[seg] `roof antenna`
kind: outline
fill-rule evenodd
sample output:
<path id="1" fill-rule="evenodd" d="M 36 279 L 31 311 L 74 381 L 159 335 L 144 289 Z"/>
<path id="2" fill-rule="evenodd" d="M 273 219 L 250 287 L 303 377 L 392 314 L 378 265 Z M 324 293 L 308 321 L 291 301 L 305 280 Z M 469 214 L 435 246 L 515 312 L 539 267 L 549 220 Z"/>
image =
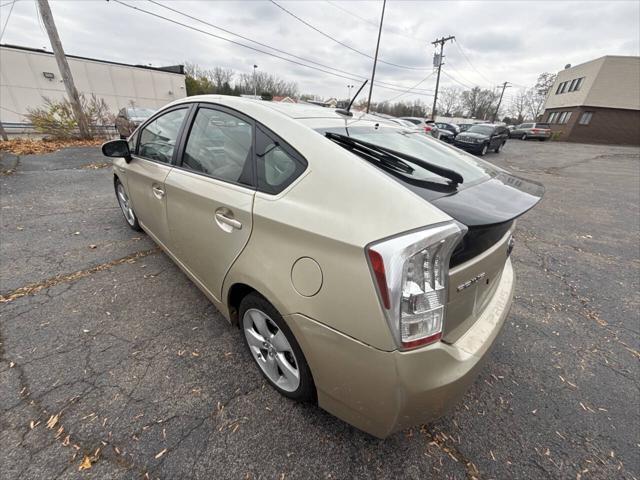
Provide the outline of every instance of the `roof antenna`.
<path id="1" fill-rule="evenodd" d="M 364 81 L 364 82 L 351 100 L 349 104 L 346 109 L 335 109 L 336 113 L 350 117 L 354 116 L 353 115 L 350 111 L 351 108 L 354 102 L 364 87 L 368 82 L 368 79 Z"/>

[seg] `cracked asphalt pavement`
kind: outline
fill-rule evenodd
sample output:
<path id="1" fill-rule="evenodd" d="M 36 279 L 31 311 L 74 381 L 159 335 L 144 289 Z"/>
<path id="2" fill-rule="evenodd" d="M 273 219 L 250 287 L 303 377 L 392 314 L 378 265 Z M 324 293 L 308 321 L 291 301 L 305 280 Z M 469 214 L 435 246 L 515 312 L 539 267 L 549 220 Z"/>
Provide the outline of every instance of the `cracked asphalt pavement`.
<path id="1" fill-rule="evenodd" d="M 463 400 L 438 422 L 404 431 L 384 440 L 374 439 L 311 405 L 294 403 L 269 388 L 245 351 L 240 331 L 228 324 L 200 292 L 146 236 L 127 229 L 113 194 L 111 172 L 96 148 L 73 148 L 46 155 L 21 157 L 13 173 L 1 176 L 0 315 L 0 479 L 135 478 L 225 479 L 356 478 L 507 478 L 636 479 L 640 477 L 639 306 L 640 149 L 634 148 L 510 140 L 503 152 L 485 158 L 518 174 L 544 183 L 547 190 L 544 202 L 519 221 L 514 254 L 517 283 L 515 304 L 482 373 Z"/>

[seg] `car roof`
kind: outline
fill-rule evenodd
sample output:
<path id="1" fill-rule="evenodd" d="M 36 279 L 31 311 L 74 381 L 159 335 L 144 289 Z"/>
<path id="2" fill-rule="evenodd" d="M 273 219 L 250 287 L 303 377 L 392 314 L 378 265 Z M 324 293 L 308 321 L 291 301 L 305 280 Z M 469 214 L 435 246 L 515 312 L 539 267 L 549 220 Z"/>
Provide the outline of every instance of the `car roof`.
<path id="1" fill-rule="evenodd" d="M 362 123 L 379 123 L 400 128 L 398 124 L 389 119 L 373 114 L 367 114 L 361 111 L 352 110 L 353 116 L 349 117 L 339 113 L 333 108 L 318 106 L 306 103 L 290 103 L 259 100 L 235 96 L 219 95 L 200 95 L 181 98 L 168 105 L 175 105 L 186 103 L 208 102 L 236 109 L 243 113 L 251 115 L 251 111 L 255 111 L 256 109 L 273 111 L 313 128 L 329 128 L 335 126 L 344 126 L 346 121 L 350 124 L 355 122 Z"/>

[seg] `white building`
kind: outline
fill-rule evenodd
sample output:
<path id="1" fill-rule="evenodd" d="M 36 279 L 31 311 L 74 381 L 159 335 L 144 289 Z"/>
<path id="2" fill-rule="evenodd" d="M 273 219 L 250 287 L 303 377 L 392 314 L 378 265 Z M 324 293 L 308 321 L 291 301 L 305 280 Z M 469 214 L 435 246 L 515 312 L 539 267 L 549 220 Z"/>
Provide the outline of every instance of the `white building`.
<path id="1" fill-rule="evenodd" d="M 116 114 L 121 108 L 133 105 L 157 109 L 172 101 L 186 96 L 184 69 L 182 65 L 167 67 L 154 67 L 117 63 L 82 57 L 67 55 L 68 62 L 78 91 L 88 97 L 94 94 L 106 102 L 112 113 Z M 53 54 L 49 51 L 16 46 L 0 45 L 0 121 L 9 125 L 29 122 L 24 116 L 29 108 L 41 107 L 44 96 L 56 101 L 66 96 L 64 85 Z"/>

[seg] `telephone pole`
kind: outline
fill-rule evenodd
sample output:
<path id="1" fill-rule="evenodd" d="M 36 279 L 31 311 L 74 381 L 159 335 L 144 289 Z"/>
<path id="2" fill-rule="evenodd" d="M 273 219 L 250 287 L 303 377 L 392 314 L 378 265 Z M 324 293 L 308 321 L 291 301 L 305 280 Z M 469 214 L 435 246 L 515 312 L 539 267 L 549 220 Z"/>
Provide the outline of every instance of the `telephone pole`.
<path id="1" fill-rule="evenodd" d="M 500 86 L 502 86 L 502 90 L 500 96 L 499 101 L 496 108 L 492 118 L 492 122 L 495 122 L 503 97 L 506 88 L 510 87 L 512 86 L 508 84 L 510 83 L 506 81 Z"/>
<path id="2" fill-rule="evenodd" d="M 38 8 L 49 37 L 53 52 L 64 83 L 65 89 L 73 110 L 78 126 L 81 138 L 88 138 L 91 136 L 87 119 L 82 109 L 79 95 L 74 83 L 73 79 L 54 21 L 50 7 L 47 0 L 38 0 Z"/>
<path id="3" fill-rule="evenodd" d="M 366 113 L 369 113 L 370 105 L 374 83 L 375 73 L 378 55 L 380 42 L 385 10 L 386 4 L 386 0 L 383 0 L 383 6 L 382 10 L 380 23 L 379 27 L 379 31 L 373 66 L 372 75 L 368 100 L 367 102 Z"/>
<path id="4" fill-rule="evenodd" d="M 440 52 L 438 60 L 438 70 L 435 91 L 431 119 L 435 121 L 437 102 L 439 84 L 441 69 L 443 62 L 443 48 L 445 43 L 450 40 L 454 40 L 456 36 L 450 36 L 446 37 L 443 37 L 432 42 L 434 46 L 440 45 Z"/>

